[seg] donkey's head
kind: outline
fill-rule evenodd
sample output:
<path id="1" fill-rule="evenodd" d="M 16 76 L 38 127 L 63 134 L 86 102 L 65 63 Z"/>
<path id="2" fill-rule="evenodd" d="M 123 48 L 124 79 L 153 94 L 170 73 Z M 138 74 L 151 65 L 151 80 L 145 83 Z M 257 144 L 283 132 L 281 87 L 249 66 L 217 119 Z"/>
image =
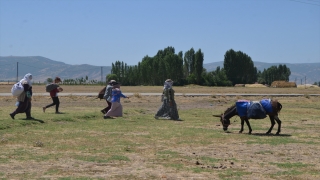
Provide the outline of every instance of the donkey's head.
<path id="1" fill-rule="evenodd" d="M 232 123 L 230 123 L 230 118 L 231 118 L 235 115 L 237 114 L 236 106 L 235 104 L 233 105 L 224 112 L 223 114 L 219 115 L 213 115 L 214 117 L 218 117 L 220 118 L 220 122 L 221 122 L 223 126 L 223 130 L 226 131 L 228 130 L 228 126 Z"/>
<path id="2" fill-rule="evenodd" d="M 225 131 L 229 130 L 228 129 L 229 124 L 230 126 L 230 119 L 229 118 L 225 118 L 224 114 L 220 114 L 222 115 L 212 115 L 215 117 L 219 117 L 220 119 L 221 124 L 222 122 L 223 130 Z"/>

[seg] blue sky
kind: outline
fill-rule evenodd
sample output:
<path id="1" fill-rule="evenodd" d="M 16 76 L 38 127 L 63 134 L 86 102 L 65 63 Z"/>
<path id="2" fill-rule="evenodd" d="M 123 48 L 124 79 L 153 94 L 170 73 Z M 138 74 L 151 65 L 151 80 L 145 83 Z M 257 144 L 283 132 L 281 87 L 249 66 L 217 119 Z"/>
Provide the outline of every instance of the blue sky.
<path id="1" fill-rule="evenodd" d="M 204 54 L 204 63 L 223 61 L 225 52 L 230 49 L 243 52 L 250 56 L 253 61 L 273 63 L 309 63 L 320 62 L 320 0 L 0 0 L 0 56 L 42 56 L 54 60 L 64 62 L 68 64 L 87 64 L 101 66 L 109 66 L 116 61 L 122 61 L 130 65 L 137 65 L 145 55 L 153 57 L 158 51 L 170 46 L 174 47 L 176 52 L 183 51 L 183 53 L 190 49 L 201 50 Z"/>

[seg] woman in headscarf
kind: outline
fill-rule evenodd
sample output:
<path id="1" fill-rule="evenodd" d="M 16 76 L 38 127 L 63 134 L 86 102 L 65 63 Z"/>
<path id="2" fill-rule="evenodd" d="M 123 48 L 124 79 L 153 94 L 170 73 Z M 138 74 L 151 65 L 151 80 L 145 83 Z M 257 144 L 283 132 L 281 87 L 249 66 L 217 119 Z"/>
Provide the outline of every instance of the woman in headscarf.
<path id="1" fill-rule="evenodd" d="M 33 78 L 31 73 L 27 73 L 24 77 L 24 78 L 21 79 L 20 82 L 24 81 L 28 81 L 27 82 L 31 88 L 32 86 L 32 80 L 31 82 L 32 78 Z"/>
<path id="2" fill-rule="evenodd" d="M 14 119 L 15 115 L 19 113 L 26 113 L 26 119 L 30 120 L 35 118 L 31 117 L 31 107 L 32 89 L 32 84 L 31 79 L 32 81 L 32 75 L 29 73 L 25 75 L 23 79 L 20 80 L 20 81 L 24 88 L 24 90 L 17 98 L 18 104 L 19 102 L 17 109 L 11 113 L 10 114 L 11 118 Z"/>
<path id="3" fill-rule="evenodd" d="M 162 118 L 166 119 L 179 120 L 179 116 L 176 103 L 174 99 L 174 95 L 175 91 L 172 89 L 173 83 L 174 82 L 170 79 L 167 79 L 164 83 L 164 85 L 162 97 L 162 104 L 155 116 L 156 119 Z"/>
<path id="4" fill-rule="evenodd" d="M 104 119 L 115 117 L 122 117 L 123 113 L 122 110 L 122 106 L 120 102 L 120 98 L 130 98 L 127 96 L 123 95 L 120 89 L 120 84 L 117 82 L 113 82 L 112 85 L 112 93 L 111 104 L 112 102 L 111 109 L 104 115 Z"/>

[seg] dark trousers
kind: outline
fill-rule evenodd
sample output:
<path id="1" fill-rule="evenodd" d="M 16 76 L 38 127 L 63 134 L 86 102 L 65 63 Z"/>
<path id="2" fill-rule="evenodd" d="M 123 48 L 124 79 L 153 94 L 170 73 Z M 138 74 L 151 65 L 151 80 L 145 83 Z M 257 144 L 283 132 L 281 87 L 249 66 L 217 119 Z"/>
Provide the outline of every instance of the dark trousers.
<path id="1" fill-rule="evenodd" d="M 48 108 L 55 105 L 56 107 L 56 112 L 59 112 L 59 106 L 60 102 L 58 97 L 51 97 L 53 101 L 54 102 L 50 104 L 45 107 L 46 108 Z"/>
<path id="2" fill-rule="evenodd" d="M 12 113 L 13 116 L 19 113 L 26 113 L 27 118 L 28 117 L 31 117 L 31 101 L 28 100 L 30 99 L 25 98 L 25 101 L 23 102 L 19 102 L 19 105 L 15 111 L 13 112 Z"/>
<path id="3" fill-rule="evenodd" d="M 107 107 L 103 109 L 106 113 L 111 109 L 111 102 L 107 101 L 106 101 L 108 105 Z"/>

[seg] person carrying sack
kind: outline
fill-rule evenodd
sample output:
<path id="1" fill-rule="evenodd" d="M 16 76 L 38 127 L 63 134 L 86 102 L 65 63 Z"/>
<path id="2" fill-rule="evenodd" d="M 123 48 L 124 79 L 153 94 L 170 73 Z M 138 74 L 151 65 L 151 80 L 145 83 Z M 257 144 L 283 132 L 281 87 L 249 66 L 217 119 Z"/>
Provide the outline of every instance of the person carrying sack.
<path id="1" fill-rule="evenodd" d="M 32 91 L 32 81 L 31 83 L 32 78 L 32 74 L 29 73 L 25 75 L 23 79 L 19 80 L 22 85 L 24 90 L 23 91 L 17 98 L 18 104 L 16 110 L 9 114 L 12 119 L 15 119 L 15 115 L 21 113 L 25 113 L 26 115 L 26 120 L 30 120 L 34 119 L 31 115 L 31 109 Z"/>
<path id="2" fill-rule="evenodd" d="M 54 81 L 54 85 L 55 83 L 57 86 L 57 88 L 54 88 L 54 89 L 50 91 L 50 95 L 52 99 L 53 102 L 50 104 L 44 107 L 43 106 L 43 111 L 44 113 L 46 109 L 50 107 L 55 105 L 55 113 L 57 114 L 61 114 L 61 112 L 59 112 L 59 108 L 60 102 L 58 97 L 58 93 L 63 91 L 63 89 L 57 85 L 59 84 L 58 83 L 62 82 L 60 81 L 62 80 L 58 77 L 56 77 Z"/>
<path id="3" fill-rule="evenodd" d="M 106 89 L 103 97 L 106 101 L 107 103 L 107 107 L 101 110 L 102 113 L 105 114 L 109 111 L 111 107 L 111 103 L 112 93 L 113 84 L 117 82 L 114 80 L 110 80 L 107 86 L 106 85 Z"/>

